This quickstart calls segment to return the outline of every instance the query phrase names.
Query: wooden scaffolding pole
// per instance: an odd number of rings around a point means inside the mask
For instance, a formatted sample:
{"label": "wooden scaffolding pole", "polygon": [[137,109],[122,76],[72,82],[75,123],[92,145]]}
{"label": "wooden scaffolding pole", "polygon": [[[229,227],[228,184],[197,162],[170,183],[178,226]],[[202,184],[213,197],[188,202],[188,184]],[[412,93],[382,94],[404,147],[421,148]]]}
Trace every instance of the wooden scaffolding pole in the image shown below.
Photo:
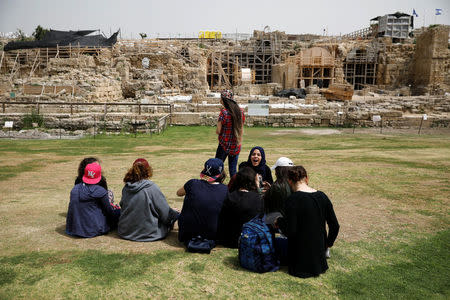
{"label": "wooden scaffolding pole", "polygon": [[2,54],[0,60],[0,72],[1,74],[1,70],[4,56],[4,51],[2,51]]}
{"label": "wooden scaffolding pole", "polygon": [[[224,80],[225,81],[225,85],[229,88],[231,88],[231,84],[227,75],[223,69],[221,65],[221,60],[219,59],[216,60],[218,70],[221,76]],[[220,79],[219,81],[220,88],[222,86],[221,81]],[[218,77],[220,78],[220,76]]]}
{"label": "wooden scaffolding pole", "polygon": [[38,62],[38,60],[40,56],[40,49],[38,49],[36,53],[36,54],[32,67],[30,71],[29,78],[33,77],[32,76],[32,75],[37,67],[40,63],[40,59]]}
{"label": "wooden scaffolding pole", "polygon": [[210,72],[211,70],[210,77],[210,89],[212,90],[214,86],[214,50],[211,54],[211,59]]}
{"label": "wooden scaffolding pole", "polygon": [[11,70],[9,81],[12,83],[12,79],[15,73],[15,70],[19,55],[20,52],[18,51],[16,56],[15,59],[14,64]]}

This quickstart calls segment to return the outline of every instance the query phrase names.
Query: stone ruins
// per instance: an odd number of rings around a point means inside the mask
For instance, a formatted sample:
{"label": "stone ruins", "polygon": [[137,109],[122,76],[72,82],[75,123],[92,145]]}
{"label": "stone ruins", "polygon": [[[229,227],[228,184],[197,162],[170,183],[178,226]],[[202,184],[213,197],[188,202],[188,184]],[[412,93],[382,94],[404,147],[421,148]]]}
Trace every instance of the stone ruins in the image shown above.
{"label": "stone ruins", "polygon": [[[450,57],[449,40],[450,26],[439,25],[413,30],[408,23],[395,32],[395,24],[390,27],[389,20],[401,23],[406,14],[395,15],[374,18],[369,28],[342,37],[331,37],[308,35],[291,35],[276,31],[255,31],[249,39],[226,38],[118,40],[112,47],[98,47],[74,45],[0,51],[0,82],[1,122],[14,121],[14,128],[20,129],[25,126],[24,115],[42,115],[43,124],[32,124],[49,128],[62,128],[66,130],[91,130],[95,127],[110,131],[126,131],[135,130],[160,131],[168,124],[181,125],[215,125],[220,108],[219,92],[224,89],[233,89],[238,103],[246,110],[246,125],[279,127],[344,126],[370,127],[383,125],[398,128],[414,127],[422,123],[424,127],[449,127],[450,115]],[[9,42],[0,38],[0,50]]]}

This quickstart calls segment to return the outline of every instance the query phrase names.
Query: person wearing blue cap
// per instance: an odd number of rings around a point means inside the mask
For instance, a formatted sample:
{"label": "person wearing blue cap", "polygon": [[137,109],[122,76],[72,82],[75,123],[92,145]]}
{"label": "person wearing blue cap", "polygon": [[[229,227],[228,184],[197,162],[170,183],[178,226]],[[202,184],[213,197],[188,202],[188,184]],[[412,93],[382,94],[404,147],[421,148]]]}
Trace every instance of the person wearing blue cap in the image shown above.
{"label": "person wearing blue cap", "polygon": [[200,179],[192,179],[186,182],[177,192],[177,196],[185,196],[181,212],[178,219],[178,228],[179,226],[178,238],[180,242],[187,243],[193,238],[200,236],[205,239],[212,240],[216,240],[218,219],[224,201],[227,195],[228,190],[227,186],[222,183],[226,176],[224,170],[223,161],[217,158],[211,158],[206,161],[203,169],[200,174]]}

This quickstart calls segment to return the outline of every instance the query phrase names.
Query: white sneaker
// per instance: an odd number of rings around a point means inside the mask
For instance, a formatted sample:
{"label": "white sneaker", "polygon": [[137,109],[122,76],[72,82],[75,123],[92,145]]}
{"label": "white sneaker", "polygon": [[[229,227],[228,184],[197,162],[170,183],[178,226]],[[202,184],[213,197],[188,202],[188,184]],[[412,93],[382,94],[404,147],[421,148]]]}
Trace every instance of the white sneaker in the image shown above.
{"label": "white sneaker", "polygon": [[325,253],[326,258],[330,258],[330,250],[328,247]]}

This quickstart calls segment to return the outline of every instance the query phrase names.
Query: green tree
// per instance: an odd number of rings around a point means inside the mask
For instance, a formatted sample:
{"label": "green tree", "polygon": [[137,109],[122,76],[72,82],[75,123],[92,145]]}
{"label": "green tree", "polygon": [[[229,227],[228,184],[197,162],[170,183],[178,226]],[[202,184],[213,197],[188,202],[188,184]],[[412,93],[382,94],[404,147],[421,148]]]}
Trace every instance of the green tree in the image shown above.
{"label": "green tree", "polygon": [[19,28],[18,28],[16,32],[16,34],[18,41],[30,41],[31,39],[32,38],[28,37],[27,36],[23,30]]}
{"label": "green tree", "polygon": [[32,35],[35,39],[36,40],[42,40],[42,39],[49,30],[44,28],[39,25],[38,25],[34,31]]}
{"label": "green tree", "polygon": [[147,35],[146,33],[139,33],[139,34],[143,40],[144,39],[148,36]]}

